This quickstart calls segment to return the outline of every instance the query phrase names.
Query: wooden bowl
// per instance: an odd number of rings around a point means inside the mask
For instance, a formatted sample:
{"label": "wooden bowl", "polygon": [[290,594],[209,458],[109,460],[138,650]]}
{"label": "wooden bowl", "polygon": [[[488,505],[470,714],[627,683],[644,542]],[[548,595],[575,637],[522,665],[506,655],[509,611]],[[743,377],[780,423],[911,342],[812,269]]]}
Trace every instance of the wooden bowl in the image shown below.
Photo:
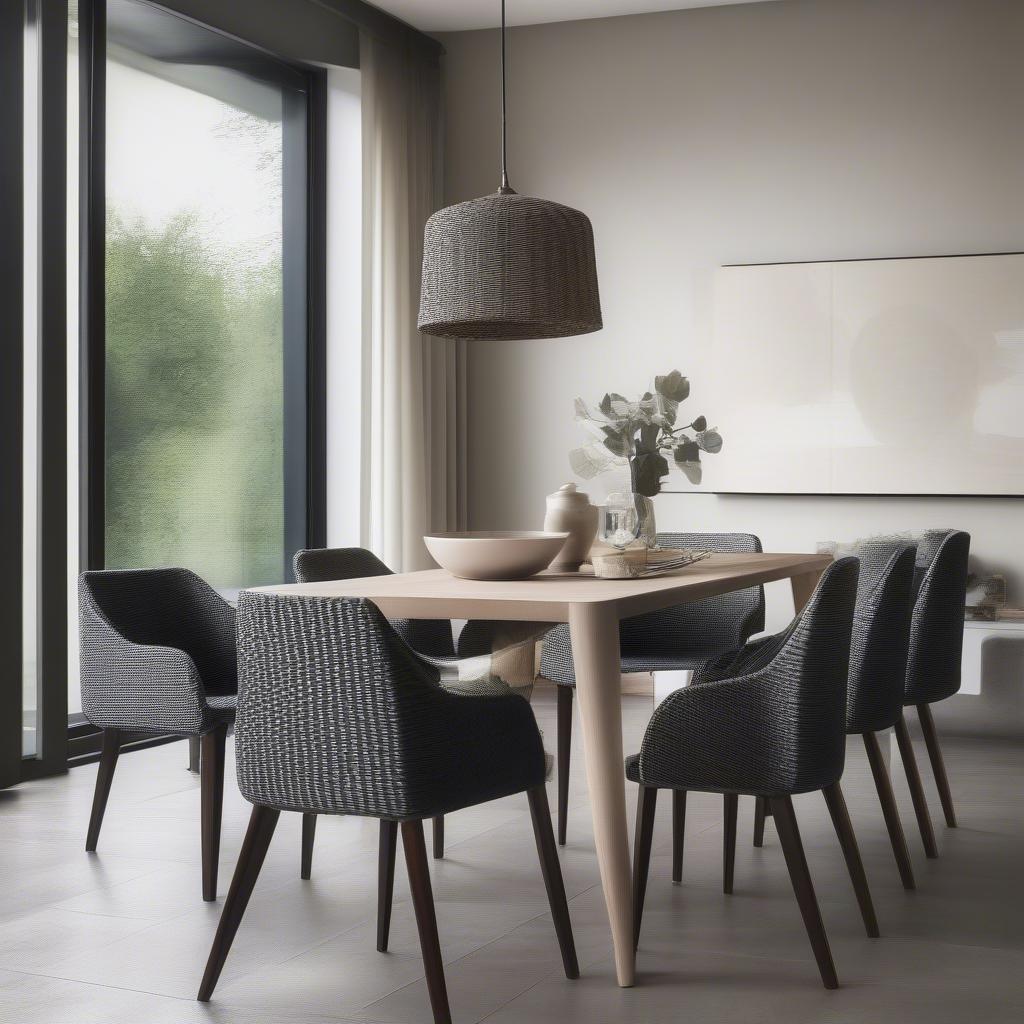
{"label": "wooden bowl", "polygon": [[525,579],[547,568],[560,552],[569,534],[565,532],[518,531],[495,531],[433,534],[424,536],[425,545],[436,562],[454,576],[474,580],[510,580]]}

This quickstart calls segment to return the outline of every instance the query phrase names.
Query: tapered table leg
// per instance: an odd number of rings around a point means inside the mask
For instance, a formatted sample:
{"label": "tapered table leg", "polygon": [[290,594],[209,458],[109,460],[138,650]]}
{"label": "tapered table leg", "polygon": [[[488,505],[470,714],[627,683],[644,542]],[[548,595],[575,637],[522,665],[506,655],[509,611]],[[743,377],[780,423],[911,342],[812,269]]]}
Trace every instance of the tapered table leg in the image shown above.
{"label": "tapered table leg", "polygon": [[628,841],[623,760],[619,634],[618,614],[614,607],[582,603],[570,605],[569,619],[584,746],[584,754],[600,874],[612,931],[617,977],[620,986],[631,987],[635,980],[631,870]]}
{"label": "tapered table leg", "polygon": [[795,613],[799,614],[804,608],[813,594],[822,574],[819,570],[809,573],[791,577],[791,585],[793,596]]}

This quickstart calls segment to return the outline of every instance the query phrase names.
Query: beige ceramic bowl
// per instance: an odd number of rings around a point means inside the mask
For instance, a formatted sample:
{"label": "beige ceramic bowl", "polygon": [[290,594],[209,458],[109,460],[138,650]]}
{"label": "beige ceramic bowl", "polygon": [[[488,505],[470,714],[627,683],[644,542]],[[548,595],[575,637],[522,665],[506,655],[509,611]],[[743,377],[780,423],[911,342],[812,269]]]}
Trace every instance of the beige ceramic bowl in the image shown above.
{"label": "beige ceramic bowl", "polygon": [[424,535],[426,547],[436,562],[453,575],[461,578],[479,580],[506,580],[525,579],[547,568],[559,553],[569,535],[567,532],[508,531],[504,532],[471,532]]}

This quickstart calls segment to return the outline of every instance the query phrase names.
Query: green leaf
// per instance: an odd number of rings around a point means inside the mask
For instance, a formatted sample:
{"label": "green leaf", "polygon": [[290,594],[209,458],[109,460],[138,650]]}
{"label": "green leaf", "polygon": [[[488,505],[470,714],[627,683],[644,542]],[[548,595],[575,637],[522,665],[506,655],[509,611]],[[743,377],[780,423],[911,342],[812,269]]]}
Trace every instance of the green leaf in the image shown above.
{"label": "green leaf", "polygon": [[721,451],[723,444],[723,440],[718,430],[711,430],[699,431],[697,435],[697,442],[704,451],[712,454],[716,454]]}
{"label": "green leaf", "polygon": [[637,454],[631,462],[633,485],[636,492],[649,497],[653,497],[659,493],[661,488],[661,478],[667,474],[669,470],[668,461],[658,452]]}
{"label": "green leaf", "polygon": [[695,431],[703,431],[707,429],[707,419],[703,415],[697,417],[690,425]]}
{"label": "green leaf", "polygon": [[604,428],[606,436],[603,441],[603,443],[606,449],[616,455],[627,459],[631,453],[631,443],[630,439],[627,435],[612,428]]}
{"label": "green leaf", "polygon": [[612,396],[609,394],[605,394],[599,405],[600,411],[606,416],[611,416],[611,408]]}
{"label": "green leaf", "polygon": [[658,393],[666,398],[678,403],[683,401],[688,397],[690,389],[689,381],[677,370],[673,370],[669,374],[655,377],[655,388]]}
{"label": "green leaf", "polygon": [[701,483],[702,475],[702,468],[699,462],[695,461],[693,462],[687,462],[677,463],[679,467],[686,476],[691,484],[698,485]]}
{"label": "green leaf", "polygon": [[655,424],[648,424],[641,427],[637,449],[637,453],[649,453],[657,450],[660,427]]}
{"label": "green leaf", "polygon": [[676,464],[681,466],[685,463],[694,462],[699,462],[700,449],[697,443],[691,440],[686,440],[675,448],[673,453]]}

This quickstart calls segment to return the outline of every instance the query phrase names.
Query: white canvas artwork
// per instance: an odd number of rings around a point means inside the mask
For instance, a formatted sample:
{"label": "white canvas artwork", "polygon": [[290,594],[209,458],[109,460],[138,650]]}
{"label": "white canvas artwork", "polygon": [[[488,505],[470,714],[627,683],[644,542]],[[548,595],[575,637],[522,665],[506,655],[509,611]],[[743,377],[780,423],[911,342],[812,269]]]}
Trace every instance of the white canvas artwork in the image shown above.
{"label": "white canvas artwork", "polygon": [[1024,254],[723,267],[716,272],[708,413],[726,440],[721,454],[704,462],[703,491],[764,493],[925,494],[1024,495]]}

